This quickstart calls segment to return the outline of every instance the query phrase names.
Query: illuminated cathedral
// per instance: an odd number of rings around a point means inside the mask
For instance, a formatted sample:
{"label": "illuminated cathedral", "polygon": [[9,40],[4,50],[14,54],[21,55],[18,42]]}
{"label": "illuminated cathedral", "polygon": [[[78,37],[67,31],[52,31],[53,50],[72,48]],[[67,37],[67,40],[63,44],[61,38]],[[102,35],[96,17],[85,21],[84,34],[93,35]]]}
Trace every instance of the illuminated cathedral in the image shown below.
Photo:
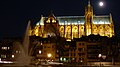
{"label": "illuminated cathedral", "polygon": [[58,36],[65,37],[67,39],[79,38],[83,36],[87,36],[92,34],[97,35],[111,37],[115,35],[114,30],[114,26],[112,18],[112,15],[111,14],[107,15],[103,15],[99,16],[94,15],[92,5],[91,7],[90,1],[85,9],[85,13],[84,16],[54,16],[54,14],[52,13],[47,17],[41,16],[41,18],[39,22],[37,22],[36,26],[32,29],[30,29],[30,36],[34,35],[42,37],[54,36]]}

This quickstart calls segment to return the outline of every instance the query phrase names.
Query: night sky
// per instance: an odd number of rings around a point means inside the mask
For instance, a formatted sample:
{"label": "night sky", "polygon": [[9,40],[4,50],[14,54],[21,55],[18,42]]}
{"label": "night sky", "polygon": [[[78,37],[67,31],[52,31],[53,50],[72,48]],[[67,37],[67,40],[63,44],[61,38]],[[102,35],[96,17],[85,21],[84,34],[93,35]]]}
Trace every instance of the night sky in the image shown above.
{"label": "night sky", "polygon": [[[84,10],[86,5],[87,7],[88,1],[89,0],[0,0],[0,38],[4,37],[5,36],[23,36],[23,35],[25,31],[26,25],[27,27],[28,20],[32,20],[31,21],[33,25],[40,20],[41,15],[46,16],[48,16],[51,11],[53,11],[54,15],[57,16],[68,16],[70,15],[75,16],[79,16],[84,15]],[[119,35],[120,31],[120,0],[91,0],[91,4],[92,4],[94,10],[94,14],[97,15],[109,15],[109,13],[111,13],[113,17],[113,20],[115,25],[115,29],[116,35]],[[98,2],[100,1],[104,1],[105,4],[104,7],[102,7],[98,6]]]}

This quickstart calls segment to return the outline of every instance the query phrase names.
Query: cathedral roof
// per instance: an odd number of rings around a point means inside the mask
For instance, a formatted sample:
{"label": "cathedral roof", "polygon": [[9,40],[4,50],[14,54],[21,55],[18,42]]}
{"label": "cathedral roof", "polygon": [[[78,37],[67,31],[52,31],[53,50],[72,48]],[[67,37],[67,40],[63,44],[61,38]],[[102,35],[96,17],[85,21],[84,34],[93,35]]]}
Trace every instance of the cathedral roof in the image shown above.
{"label": "cathedral roof", "polygon": [[62,17],[57,17],[58,20],[60,25],[69,25],[74,24],[75,25],[80,24],[84,24],[85,20],[84,16],[60,16]]}
{"label": "cathedral roof", "polygon": [[94,16],[93,19],[93,24],[111,24],[110,20],[110,16]]}
{"label": "cathedral roof", "polygon": [[[85,23],[85,16],[60,16],[56,17],[57,21],[58,19],[59,25],[72,25],[70,24],[74,25],[83,24]],[[108,15],[104,15],[102,16],[93,16],[93,24],[111,24],[110,20],[110,16]],[[43,21],[40,21],[37,23],[43,23]],[[43,17],[43,20],[46,18],[49,18],[47,17]]]}

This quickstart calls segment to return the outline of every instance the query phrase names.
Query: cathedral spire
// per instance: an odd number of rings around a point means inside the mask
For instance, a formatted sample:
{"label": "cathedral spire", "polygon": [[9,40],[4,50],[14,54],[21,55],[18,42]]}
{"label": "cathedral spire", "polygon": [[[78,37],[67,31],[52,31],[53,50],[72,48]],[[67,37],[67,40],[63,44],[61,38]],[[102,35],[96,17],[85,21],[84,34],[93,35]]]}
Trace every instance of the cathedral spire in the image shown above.
{"label": "cathedral spire", "polygon": [[90,7],[91,6],[90,1],[91,0],[88,0],[88,7]]}
{"label": "cathedral spire", "polygon": [[86,15],[92,13],[91,16],[93,13],[93,9],[90,2],[92,0],[88,0],[88,5],[85,9],[85,11]]}
{"label": "cathedral spire", "polygon": [[87,11],[91,11],[92,9],[91,2],[90,1],[92,0],[88,0],[88,2]]}

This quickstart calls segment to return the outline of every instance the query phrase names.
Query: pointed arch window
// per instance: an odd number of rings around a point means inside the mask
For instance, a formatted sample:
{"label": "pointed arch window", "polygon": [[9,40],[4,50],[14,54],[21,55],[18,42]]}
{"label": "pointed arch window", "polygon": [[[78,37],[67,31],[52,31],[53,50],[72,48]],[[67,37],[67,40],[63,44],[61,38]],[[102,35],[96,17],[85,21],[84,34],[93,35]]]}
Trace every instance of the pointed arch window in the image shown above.
{"label": "pointed arch window", "polygon": [[73,32],[72,30],[73,34],[73,38],[78,38],[78,29],[75,25],[75,27],[73,27]]}

